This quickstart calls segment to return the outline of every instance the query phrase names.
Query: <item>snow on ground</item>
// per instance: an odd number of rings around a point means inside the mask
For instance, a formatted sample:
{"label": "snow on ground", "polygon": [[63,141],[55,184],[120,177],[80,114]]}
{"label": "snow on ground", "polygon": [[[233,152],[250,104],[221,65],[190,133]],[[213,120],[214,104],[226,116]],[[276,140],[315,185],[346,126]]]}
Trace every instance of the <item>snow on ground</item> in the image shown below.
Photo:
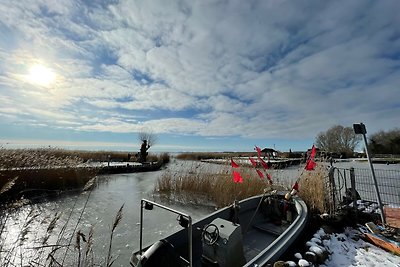
{"label": "snow on ground", "polygon": [[94,162],[84,163],[78,166],[81,167],[98,167],[115,166],[125,166],[129,165],[134,166],[132,165],[138,166],[143,164],[136,162],[113,162],[111,161],[110,163],[106,162]]}
{"label": "snow on ground", "polygon": [[352,228],[346,228],[344,233],[326,235],[324,230],[320,229],[313,237],[321,240],[324,248],[331,254],[326,262],[319,266],[324,266],[328,267],[332,266],[387,266],[400,267],[400,257],[393,254],[371,244],[359,238],[360,234],[358,231]]}

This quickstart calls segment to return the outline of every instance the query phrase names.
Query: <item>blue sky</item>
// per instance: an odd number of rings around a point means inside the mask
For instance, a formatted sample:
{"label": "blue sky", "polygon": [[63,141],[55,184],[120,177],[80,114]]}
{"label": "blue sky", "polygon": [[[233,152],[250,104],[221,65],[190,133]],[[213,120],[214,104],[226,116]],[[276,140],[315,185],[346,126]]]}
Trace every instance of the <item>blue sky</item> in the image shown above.
{"label": "blue sky", "polygon": [[0,0],[0,143],[4,146],[28,146],[33,145],[93,149],[137,150],[139,146],[137,133],[143,131],[152,132],[159,137],[153,151],[251,151],[255,145],[283,150],[304,150],[311,147],[317,134],[337,124],[350,126],[355,122],[365,122],[369,133],[400,127],[400,1],[241,1],[148,1],[114,0],[78,1],[66,0],[10,1]]}

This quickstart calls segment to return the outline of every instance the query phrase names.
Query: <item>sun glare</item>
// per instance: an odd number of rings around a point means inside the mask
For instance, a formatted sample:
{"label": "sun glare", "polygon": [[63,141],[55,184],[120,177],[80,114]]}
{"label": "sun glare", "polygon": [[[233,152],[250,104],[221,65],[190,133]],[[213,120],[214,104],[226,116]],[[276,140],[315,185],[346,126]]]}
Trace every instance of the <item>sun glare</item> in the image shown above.
{"label": "sun glare", "polygon": [[36,64],[30,67],[28,77],[27,76],[28,81],[34,84],[35,84],[46,87],[50,85],[54,82],[56,78],[56,74],[55,73],[52,69],[45,67],[46,66]]}

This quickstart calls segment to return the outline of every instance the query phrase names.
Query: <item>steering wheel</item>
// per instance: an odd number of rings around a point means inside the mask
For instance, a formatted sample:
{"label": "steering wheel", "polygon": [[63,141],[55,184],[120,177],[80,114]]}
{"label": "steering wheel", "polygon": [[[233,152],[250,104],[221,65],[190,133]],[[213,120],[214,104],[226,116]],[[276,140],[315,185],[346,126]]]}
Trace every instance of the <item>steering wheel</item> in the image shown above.
{"label": "steering wheel", "polygon": [[214,224],[209,224],[203,229],[202,234],[202,238],[206,244],[211,246],[211,245],[215,244],[219,237],[219,231],[218,227]]}

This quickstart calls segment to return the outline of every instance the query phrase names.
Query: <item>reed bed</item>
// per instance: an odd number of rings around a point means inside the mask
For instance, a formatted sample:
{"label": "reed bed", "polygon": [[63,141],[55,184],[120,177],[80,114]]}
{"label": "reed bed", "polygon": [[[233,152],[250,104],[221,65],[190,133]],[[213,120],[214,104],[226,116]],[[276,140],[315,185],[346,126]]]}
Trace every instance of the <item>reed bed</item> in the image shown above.
{"label": "reed bed", "polygon": [[193,164],[188,167],[183,165],[180,170],[172,171],[166,171],[157,181],[154,189],[154,193],[171,200],[186,203],[206,203],[220,208],[230,204],[235,200],[239,200],[247,198],[251,196],[274,190],[290,191],[294,181],[298,179],[300,187],[299,195],[306,203],[312,212],[320,214],[327,212],[331,206],[328,195],[329,189],[326,184],[328,173],[327,167],[319,163],[314,171],[307,171],[300,169],[290,171],[293,177],[287,178],[288,171],[270,169],[267,171],[271,176],[274,184],[270,186],[266,179],[260,179],[253,167],[242,166],[239,171],[243,178],[243,183],[234,183],[229,161],[222,165],[219,169],[213,170],[206,164]]}
{"label": "reed bed", "polygon": [[300,188],[299,195],[307,204],[310,209],[314,213],[322,214],[326,212],[329,212],[329,208],[332,206],[329,200],[328,195],[329,189],[326,184],[328,173],[326,166],[318,164],[314,171],[303,171],[300,176],[299,181]]}
{"label": "reed bed", "polygon": [[4,193],[0,195],[0,199],[8,199],[33,196],[39,195],[44,193],[49,194],[56,194],[62,191],[77,188],[81,188],[92,178],[96,176],[97,170],[94,168],[57,168],[53,169],[22,169],[6,170],[0,171],[0,188],[10,187]]}
{"label": "reed bed", "polygon": [[0,169],[21,168],[33,167],[40,168],[45,168],[58,166],[63,167],[74,167],[86,161],[78,154],[71,151],[64,150],[60,149],[50,148],[26,149],[10,149],[0,148]]}
{"label": "reed bed", "polygon": [[171,200],[186,203],[208,203],[220,208],[230,204],[235,200],[241,200],[256,195],[261,194],[265,191],[271,191],[275,189],[285,189],[282,185],[275,184],[272,186],[265,180],[259,178],[253,168],[241,168],[240,173],[243,178],[243,183],[233,183],[232,169],[222,166],[217,170],[213,170],[206,164],[193,164],[192,166],[184,167],[176,171],[166,171],[157,181],[154,189],[154,193]]}
{"label": "reed bed", "polygon": [[[75,167],[86,162],[107,162],[108,160],[120,162],[125,161],[136,161],[136,153],[113,151],[95,151],[69,150],[57,148],[16,149],[7,149],[0,146],[0,169],[23,168],[28,168],[32,167],[39,168],[70,167]],[[154,154],[149,154],[148,157],[149,161],[169,160],[169,153],[164,153],[160,155]]]}

